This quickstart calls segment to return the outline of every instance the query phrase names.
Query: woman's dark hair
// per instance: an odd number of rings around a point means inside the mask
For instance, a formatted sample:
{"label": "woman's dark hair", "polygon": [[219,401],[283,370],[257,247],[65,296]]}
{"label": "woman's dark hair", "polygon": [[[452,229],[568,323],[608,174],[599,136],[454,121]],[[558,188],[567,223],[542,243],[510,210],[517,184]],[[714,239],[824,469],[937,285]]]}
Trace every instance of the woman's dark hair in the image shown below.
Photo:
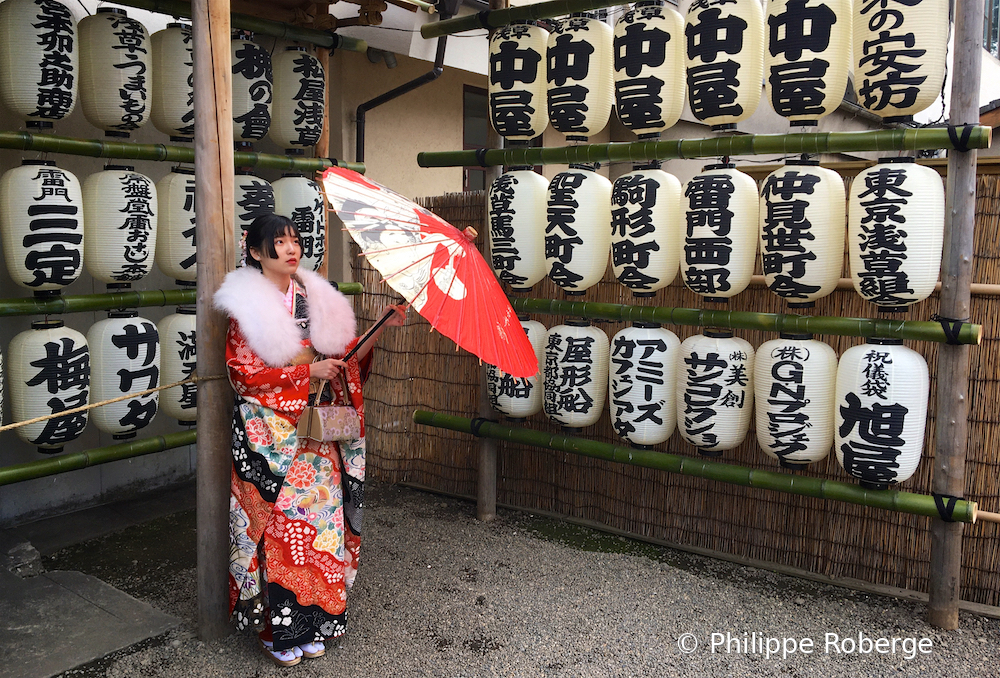
{"label": "woman's dark hair", "polygon": [[246,236],[247,258],[247,265],[260,269],[262,264],[250,254],[250,248],[256,249],[267,257],[277,259],[278,255],[273,242],[279,237],[288,234],[299,237],[299,232],[296,226],[289,218],[271,213],[258,216],[248,227]]}

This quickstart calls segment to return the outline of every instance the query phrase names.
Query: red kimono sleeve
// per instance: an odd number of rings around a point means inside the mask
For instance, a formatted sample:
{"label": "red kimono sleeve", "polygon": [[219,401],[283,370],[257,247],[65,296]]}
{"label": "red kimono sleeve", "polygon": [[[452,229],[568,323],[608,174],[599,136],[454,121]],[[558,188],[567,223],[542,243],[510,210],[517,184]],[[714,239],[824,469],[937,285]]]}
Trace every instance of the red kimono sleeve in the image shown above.
{"label": "red kimono sleeve", "polygon": [[230,319],[226,348],[226,360],[230,381],[238,394],[289,417],[294,420],[300,415],[307,402],[309,390],[309,372],[310,368],[308,364],[278,368],[270,367],[252,351],[235,320]]}

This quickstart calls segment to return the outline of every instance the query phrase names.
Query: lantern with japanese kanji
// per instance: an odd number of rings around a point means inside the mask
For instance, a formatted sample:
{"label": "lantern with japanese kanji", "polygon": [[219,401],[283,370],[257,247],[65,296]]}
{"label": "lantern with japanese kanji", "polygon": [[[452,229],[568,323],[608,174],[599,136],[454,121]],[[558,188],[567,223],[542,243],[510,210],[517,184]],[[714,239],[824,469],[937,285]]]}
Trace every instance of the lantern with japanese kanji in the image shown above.
{"label": "lantern with japanese kanji", "polygon": [[786,162],[785,167],[772,172],[763,182],[760,201],[760,241],[762,268],[768,288],[777,295],[787,300],[790,307],[811,307],[817,299],[824,297],[835,290],[842,271],[846,220],[846,194],[843,181],[835,171],[818,166],[818,161],[799,160]]}
{"label": "lantern with japanese kanji", "polygon": [[274,93],[269,137],[289,154],[303,154],[305,148],[317,144],[322,133],[326,96],[325,68],[316,57],[307,53],[303,47],[290,46],[273,58]]}
{"label": "lantern with japanese kanji", "polygon": [[26,120],[28,128],[52,128],[52,120],[61,120],[74,111],[78,89],[78,62],[77,23],[69,9],[58,0],[7,0],[0,4],[0,100],[7,109]]}
{"label": "lantern with japanese kanji", "polygon": [[940,270],[944,231],[945,201],[943,181],[935,169],[915,164],[912,158],[882,158],[876,166],[864,170],[852,181],[848,211],[848,243],[850,273],[855,289],[862,297],[886,310],[900,310],[925,299],[934,291]]}
{"label": "lantern with japanese kanji", "polygon": [[493,408],[510,419],[521,420],[542,411],[542,400],[541,367],[544,363],[545,355],[546,328],[540,323],[519,315],[520,324],[535,352],[539,366],[539,373],[529,378],[515,378],[492,365],[487,366],[486,377],[486,385],[488,397]]}
{"label": "lantern with japanese kanji", "polygon": [[[111,311],[107,318],[92,325],[87,334],[87,340],[91,353],[91,397],[95,403],[155,388],[159,385],[160,369],[160,342],[156,324],[138,316],[137,311]],[[136,432],[149,424],[157,412],[158,393],[154,392],[101,406],[92,411],[92,420],[100,430],[113,435],[114,439],[135,438]]]}
{"label": "lantern with japanese kanji", "polygon": [[80,183],[74,175],[56,167],[54,161],[24,160],[20,166],[6,172],[0,179],[0,232],[8,273],[16,284],[39,293],[58,291],[77,280],[83,268],[84,218]]}
{"label": "lantern with japanese kanji", "polygon": [[923,447],[929,392],[929,374],[926,362],[920,354],[902,345],[902,339],[868,339],[866,344],[852,347],[842,354],[837,374],[835,408],[835,448],[838,461],[848,474],[858,479],[861,486],[870,489],[885,489],[910,478],[918,465]]}
{"label": "lantern with japanese kanji", "polygon": [[[91,369],[88,344],[83,334],[65,327],[61,320],[35,321],[29,330],[20,333],[11,340],[8,354],[12,417],[14,421],[22,421],[66,411],[87,405],[89,401]],[[54,454],[62,451],[64,444],[76,439],[83,432],[88,420],[87,410],[49,419],[17,428],[17,434],[24,442],[37,446],[42,453]]]}
{"label": "lantern with japanese kanji", "polygon": [[272,88],[273,84],[272,65],[270,53],[247,37],[239,36],[231,40],[231,51],[233,82],[232,98],[234,140],[251,142],[261,140],[267,134],[271,121]]}
{"label": "lantern with japanese kanji", "polygon": [[749,342],[733,336],[731,332],[706,330],[704,334],[691,336],[681,344],[677,353],[676,396],[677,426],[684,440],[697,448],[699,453],[706,456],[720,456],[722,452],[737,447],[746,437],[752,417],[754,397],[754,350]]}
{"label": "lantern with japanese kanji", "polygon": [[790,120],[791,126],[812,126],[839,107],[846,89],[852,53],[852,0],[769,0],[766,21],[767,45],[764,64],[764,76],[767,95],[775,112]]}
{"label": "lantern with japanese kanji", "polygon": [[[196,367],[196,319],[194,307],[182,306],[177,308],[177,313],[164,317],[157,325],[160,343],[160,351],[161,383],[165,385],[185,380],[193,375]],[[181,424],[193,425],[197,418],[197,383],[189,383],[160,391],[159,408],[165,415],[177,419]]]}
{"label": "lantern with japanese kanji", "polygon": [[151,39],[153,51],[152,86],[152,103],[151,116],[154,127],[161,132],[168,135],[171,141],[191,142],[194,136],[193,38],[191,25],[170,22],[165,29],[154,33]]}
{"label": "lantern with japanese kanji", "polygon": [[608,123],[614,99],[612,60],[613,48],[613,33],[611,27],[602,21],[584,16],[574,16],[553,22],[554,27],[547,40],[547,99],[549,120],[554,128],[565,135],[569,141],[586,141],[589,136],[601,132]]}
{"label": "lantern with japanese kanji", "polygon": [[249,171],[239,170],[234,177],[234,198],[235,208],[234,231],[236,250],[237,266],[241,265],[239,259],[241,255],[243,235],[250,225],[257,217],[275,212],[275,199],[274,190],[271,184],[265,180],[252,175]]}
{"label": "lantern with japanese kanji", "polygon": [[675,334],[655,323],[635,323],[616,334],[611,341],[610,354],[609,405],[612,425],[617,435],[637,446],[651,446],[664,442],[672,435],[676,425],[676,386],[677,354],[680,342]]}
{"label": "lantern with japanese kanji", "polygon": [[538,218],[546,209],[549,182],[539,174],[529,169],[518,169],[506,172],[497,178],[490,187],[487,202],[491,260],[493,269],[500,280],[509,284],[514,291],[525,292],[544,278],[547,270],[545,255],[545,234]]}
{"label": "lantern with japanese kanji", "polygon": [[302,252],[300,265],[309,270],[317,271],[324,261],[326,246],[326,219],[324,195],[319,183],[300,174],[287,173],[273,184],[275,206],[274,213],[290,218],[297,228]]}
{"label": "lantern with japanese kanji", "polygon": [[158,210],[156,188],[151,179],[134,171],[132,166],[106,165],[104,171],[89,175],[83,185],[84,220],[88,225],[84,239],[84,260],[87,271],[97,280],[114,286],[143,279],[152,269],[155,255]]}
{"label": "lantern with japanese kanji", "polygon": [[129,18],[123,9],[103,7],[97,9],[96,13],[81,20],[78,27],[80,43],[80,96],[84,115],[90,124],[104,131],[107,137],[129,137],[131,132],[143,126],[150,119],[152,55],[152,44],[147,30],[139,21]]}
{"label": "lantern with japanese kanji", "polygon": [[813,339],[811,334],[782,334],[780,338],[766,342],[757,349],[754,360],[754,382],[757,439],[762,450],[784,468],[801,469],[826,457],[832,448],[834,399],[837,376],[837,354],[829,345]]}
{"label": "lantern with japanese kanji", "polygon": [[656,291],[670,284],[678,273],[683,219],[680,182],[674,176],[654,167],[629,172],[614,181],[611,198],[611,260],[615,277],[637,297],[653,297]]}
{"label": "lantern with japanese kanji", "polygon": [[607,267],[612,234],[609,228],[612,185],[608,179],[585,166],[571,165],[568,171],[557,174],[549,184],[547,195],[545,237],[545,253],[548,277],[568,295],[581,295],[603,277]]}
{"label": "lantern with japanese kanji", "polygon": [[548,125],[546,102],[546,49],[549,32],[539,26],[522,24],[502,26],[495,31],[489,42],[489,68],[488,95],[490,118],[493,127],[500,135],[512,140],[530,140],[542,134]]}
{"label": "lantern with japanese kanji", "polygon": [[685,235],[681,238],[682,250],[680,266],[685,287],[711,301],[724,300],[736,295],[748,286],[754,269],[758,236],[757,213],[759,208],[756,182],[748,175],[735,169],[733,164],[708,165],[686,184],[682,201],[686,223]]}
{"label": "lantern with japanese kanji", "polygon": [[685,31],[686,40],[687,92],[689,104],[694,117],[718,130],[731,129],[754,113],[760,101],[764,62],[764,15],[760,0],[701,0],[691,3],[688,9]]}
{"label": "lantern with japanese kanji", "polygon": [[195,183],[194,170],[186,168],[172,168],[170,173],[156,184],[157,202],[159,209],[155,261],[160,271],[182,284],[192,285],[196,279],[196,244]]}
{"label": "lantern with japanese kanji", "polygon": [[603,410],[607,393],[608,375],[609,341],[603,330],[590,326],[586,320],[572,321],[550,328],[546,335],[542,372],[544,388],[543,411],[550,419],[566,428],[583,428],[597,423]]}

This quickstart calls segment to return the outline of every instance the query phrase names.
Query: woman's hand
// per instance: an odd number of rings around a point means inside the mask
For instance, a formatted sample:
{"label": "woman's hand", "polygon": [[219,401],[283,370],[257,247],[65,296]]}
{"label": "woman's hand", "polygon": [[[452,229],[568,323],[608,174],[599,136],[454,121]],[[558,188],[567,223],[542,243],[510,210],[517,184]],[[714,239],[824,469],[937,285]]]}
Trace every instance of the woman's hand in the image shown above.
{"label": "woman's hand", "polygon": [[310,377],[326,380],[331,380],[337,376],[341,369],[346,369],[346,363],[340,360],[330,358],[315,362],[310,363]]}
{"label": "woman's hand", "polygon": [[384,307],[380,313],[380,317],[384,316],[389,313],[394,311],[393,315],[385,322],[384,326],[403,326],[406,321],[407,306],[403,304],[398,305],[392,305]]}

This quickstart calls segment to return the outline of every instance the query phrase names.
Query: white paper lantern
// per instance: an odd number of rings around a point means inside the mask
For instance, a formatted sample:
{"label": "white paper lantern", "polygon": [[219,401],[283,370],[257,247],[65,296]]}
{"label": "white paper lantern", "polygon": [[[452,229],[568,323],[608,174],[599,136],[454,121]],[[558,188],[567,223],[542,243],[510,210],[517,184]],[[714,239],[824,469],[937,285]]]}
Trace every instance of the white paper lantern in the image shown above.
{"label": "white paper lantern", "polygon": [[505,26],[496,30],[490,39],[488,95],[491,124],[498,134],[512,140],[530,140],[542,134],[548,125],[546,101],[546,49],[549,32],[539,26],[519,24]]}
{"label": "white paper lantern", "polygon": [[683,439],[697,448],[699,453],[706,456],[720,456],[723,451],[733,449],[745,439],[752,418],[754,393],[754,351],[750,343],[727,332],[706,331],[704,335],[695,335],[683,341],[677,353],[676,395],[677,425]]}
{"label": "white paper lantern", "polygon": [[186,168],[172,168],[170,173],[158,182],[156,186],[158,207],[159,207],[155,261],[161,272],[174,279],[180,284],[192,285],[196,280],[196,239],[195,184],[194,170]]}
{"label": "white paper lantern", "polygon": [[769,0],[767,10],[767,46],[764,77],[767,95],[775,112],[789,119],[792,126],[810,126],[838,108],[845,94],[852,55],[852,0]]}
{"label": "white paper lantern", "polygon": [[[108,318],[92,325],[87,335],[87,342],[90,348],[92,375],[91,383],[92,397],[94,403],[158,387],[160,381],[160,341],[156,325],[140,316],[134,311],[112,311]],[[100,430],[113,435],[114,439],[135,438],[136,432],[149,424],[157,412],[158,392],[100,406],[92,411],[92,419]]]}
{"label": "white paper lantern", "polygon": [[655,167],[629,172],[614,181],[611,199],[611,257],[614,274],[620,283],[633,291],[634,297],[654,297],[656,291],[670,284],[677,275],[680,257],[680,242],[684,220],[681,204],[681,186],[677,178]]}
{"label": "white paper lantern", "polygon": [[777,295],[787,300],[790,308],[811,307],[816,300],[826,296],[835,290],[842,272],[846,218],[846,193],[842,179],[834,170],[818,167],[818,161],[787,161],[785,166],[769,174],[762,185],[760,204],[760,241],[762,268],[768,288]]}
{"label": "white paper lantern", "polygon": [[194,134],[193,40],[191,25],[171,23],[163,30],[154,33],[151,39],[153,51],[152,86],[152,99],[151,116],[154,127],[162,133],[169,135],[171,141],[193,141]]}
{"label": "white paper lantern", "polygon": [[833,417],[837,372],[837,354],[828,344],[812,339],[812,335],[782,334],[780,338],[766,342],[757,349],[754,361],[754,381],[757,438],[762,450],[784,468],[801,469],[826,457],[832,448],[834,429]]}
{"label": "white paper lantern", "polygon": [[674,9],[663,6],[663,0],[640,0],[633,9],[627,10],[616,22],[613,38],[613,61],[616,105],[618,116],[624,126],[640,136],[659,133],[675,124],[683,111],[685,96],[684,61],[684,20]]}
{"label": "white paper lantern", "polygon": [[868,110],[888,120],[906,118],[929,107],[939,95],[945,75],[950,22],[948,0],[908,0],[890,3],[855,0],[854,25],[854,69],[859,103]]}
{"label": "white paper lantern", "polygon": [[8,273],[15,283],[38,293],[56,291],[74,282],[83,270],[84,218],[80,183],[74,175],[56,167],[53,161],[24,160],[20,166],[7,171],[0,179],[0,232]]}
{"label": "white paper lantern", "polygon": [[526,292],[545,277],[547,269],[545,254],[545,235],[539,217],[546,210],[548,187],[549,183],[543,176],[529,169],[518,169],[501,174],[491,185],[487,199],[491,258],[493,270],[501,281],[508,283],[515,292]]}
{"label": "white paper lantern", "polygon": [[319,183],[300,174],[287,173],[273,184],[275,205],[274,212],[279,215],[289,217],[299,230],[299,240],[302,250],[300,266],[316,272],[323,263],[326,250],[326,213],[323,191]]}
{"label": "white paper lantern", "polygon": [[[160,340],[161,384],[169,384],[184,380],[192,376],[196,368],[196,312],[194,307],[182,306],[177,308],[177,313],[164,317],[157,325]],[[197,418],[197,383],[189,383],[160,391],[159,408],[166,415],[176,419],[183,425],[193,425]]]}
{"label": "white paper lantern", "polygon": [[242,35],[231,40],[231,51],[233,82],[233,106],[234,140],[251,142],[263,139],[270,127],[273,80],[271,56],[269,52]]}
{"label": "white paper lantern", "polygon": [[0,100],[8,110],[27,120],[28,127],[49,128],[52,120],[61,120],[73,112],[76,103],[78,84],[77,22],[68,8],[56,0],[5,0],[0,6]]}
{"label": "white paper lantern", "polygon": [[544,361],[542,369],[544,393],[543,410],[548,418],[566,428],[582,428],[598,423],[603,410],[607,393],[609,349],[609,342],[606,334],[600,329],[590,326],[587,321],[572,321],[550,328],[546,334]]}
{"label": "white paper lantern", "polygon": [[534,350],[539,366],[539,372],[530,378],[515,378],[492,365],[487,365],[486,378],[486,385],[488,397],[493,408],[510,419],[522,420],[542,411],[542,399],[541,367],[544,363],[545,356],[546,328],[540,323],[519,315],[520,324]]}
{"label": "white paper lantern", "polygon": [[[235,204],[234,235],[234,242],[238,244],[242,243],[244,234],[251,224],[257,217],[275,212],[275,201],[274,190],[271,184],[265,180],[252,175],[249,171],[238,171],[234,178],[234,200]],[[236,261],[239,267],[242,247],[237,245]]]}
{"label": "white paper lantern", "polygon": [[149,121],[151,108],[152,43],[146,28],[138,21],[128,18],[123,9],[103,7],[79,22],[80,56],[80,95],[84,115],[90,124],[105,131],[105,136],[126,137]]}
{"label": "white paper lantern", "polygon": [[611,341],[609,389],[609,406],[612,425],[617,435],[637,446],[652,446],[666,441],[673,433],[676,426],[676,385],[677,355],[680,342],[676,335],[654,323],[635,323],[616,334]]}
{"label": "white paper lantern", "polygon": [[106,165],[104,171],[89,175],[83,185],[83,198],[85,221],[89,226],[86,230],[84,241],[84,260],[87,271],[97,280],[114,285],[140,280],[150,272],[154,264],[157,229],[157,190],[151,179],[134,171],[131,166]]}
{"label": "white paper lantern", "polygon": [[[63,326],[62,320],[32,322],[32,329],[16,335],[11,341],[8,353],[12,416],[13,421],[19,422],[87,405],[89,401],[91,366],[87,341],[83,334]],[[62,451],[64,444],[78,438],[87,425],[88,413],[84,411],[31,424],[15,429],[23,441],[37,446],[42,453],[53,454]]]}
{"label": "white paper lantern", "polygon": [[880,160],[878,165],[864,170],[852,181],[848,213],[849,266],[855,290],[866,299],[885,309],[900,309],[926,299],[933,292],[938,279],[942,254],[945,211],[945,197],[942,179],[934,169],[915,164],[911,158],[889,158]]}
{"label": "white paper lantern", "polygon": [[918,465],[923,447],[929,392],[929,377],[927,363],[920,354],[903,346],[901,340],[885,339],[869,339],[865,345],[852,347],[843,353],[837,374],[835,424],[835,447],[838,461],[848,474],[858,479],[863,487],[871,489],[885,489],[910,478]]}
{"label": "white paper lantern", "polygon": [[686,41],[687,91],[690,108],[695,118],[712,126],[713,130],[731,129],[754,113],[760,101],[764,68],[764,15],[760,0],[700,0],[689,5],[685,27]]}
{"label": "white paper lantern", "polygon": [[307,53],[303,47],[290,46],[273,58],[274,91],[271,125],[269,131],[269,137],[289,154],[303,154],[305,148],[317,144],[322,133],[326,96],[325,68],[317,58]]}
{"label": "white paper lantern", "polygon": [[686,184],[682,204],[685,212],[686,228],[682,241],[681,271],[684,284],[692,291],[714,301],[727,299],[744,290],[749,284],[755,264],[758,235],[757,213],[759,208],[756,183],[751,177],[735,169],[733,164],[708,165]]}
{"label": "white paper lantern", "polygon": [[602,131],[608,123],[614,99],[612,60],[613,50],[613,33],[611,27],[601,21],[583,16],[576,16],[554,22],[554,28],[547,40],[547,102],[549,120],[554,128],[565,135],[568,140],[586,141],[588,137]]}
{"label": "white paper lantern", "polygon": [[588,168],[572,165],[568,171],[557,174],[548,185],[546,208],[545,249],[547,276],[569,295],[580,295],[603,278],[607,267],[611,241],[611,232],[609,228],[612,184],[608,179]]}

